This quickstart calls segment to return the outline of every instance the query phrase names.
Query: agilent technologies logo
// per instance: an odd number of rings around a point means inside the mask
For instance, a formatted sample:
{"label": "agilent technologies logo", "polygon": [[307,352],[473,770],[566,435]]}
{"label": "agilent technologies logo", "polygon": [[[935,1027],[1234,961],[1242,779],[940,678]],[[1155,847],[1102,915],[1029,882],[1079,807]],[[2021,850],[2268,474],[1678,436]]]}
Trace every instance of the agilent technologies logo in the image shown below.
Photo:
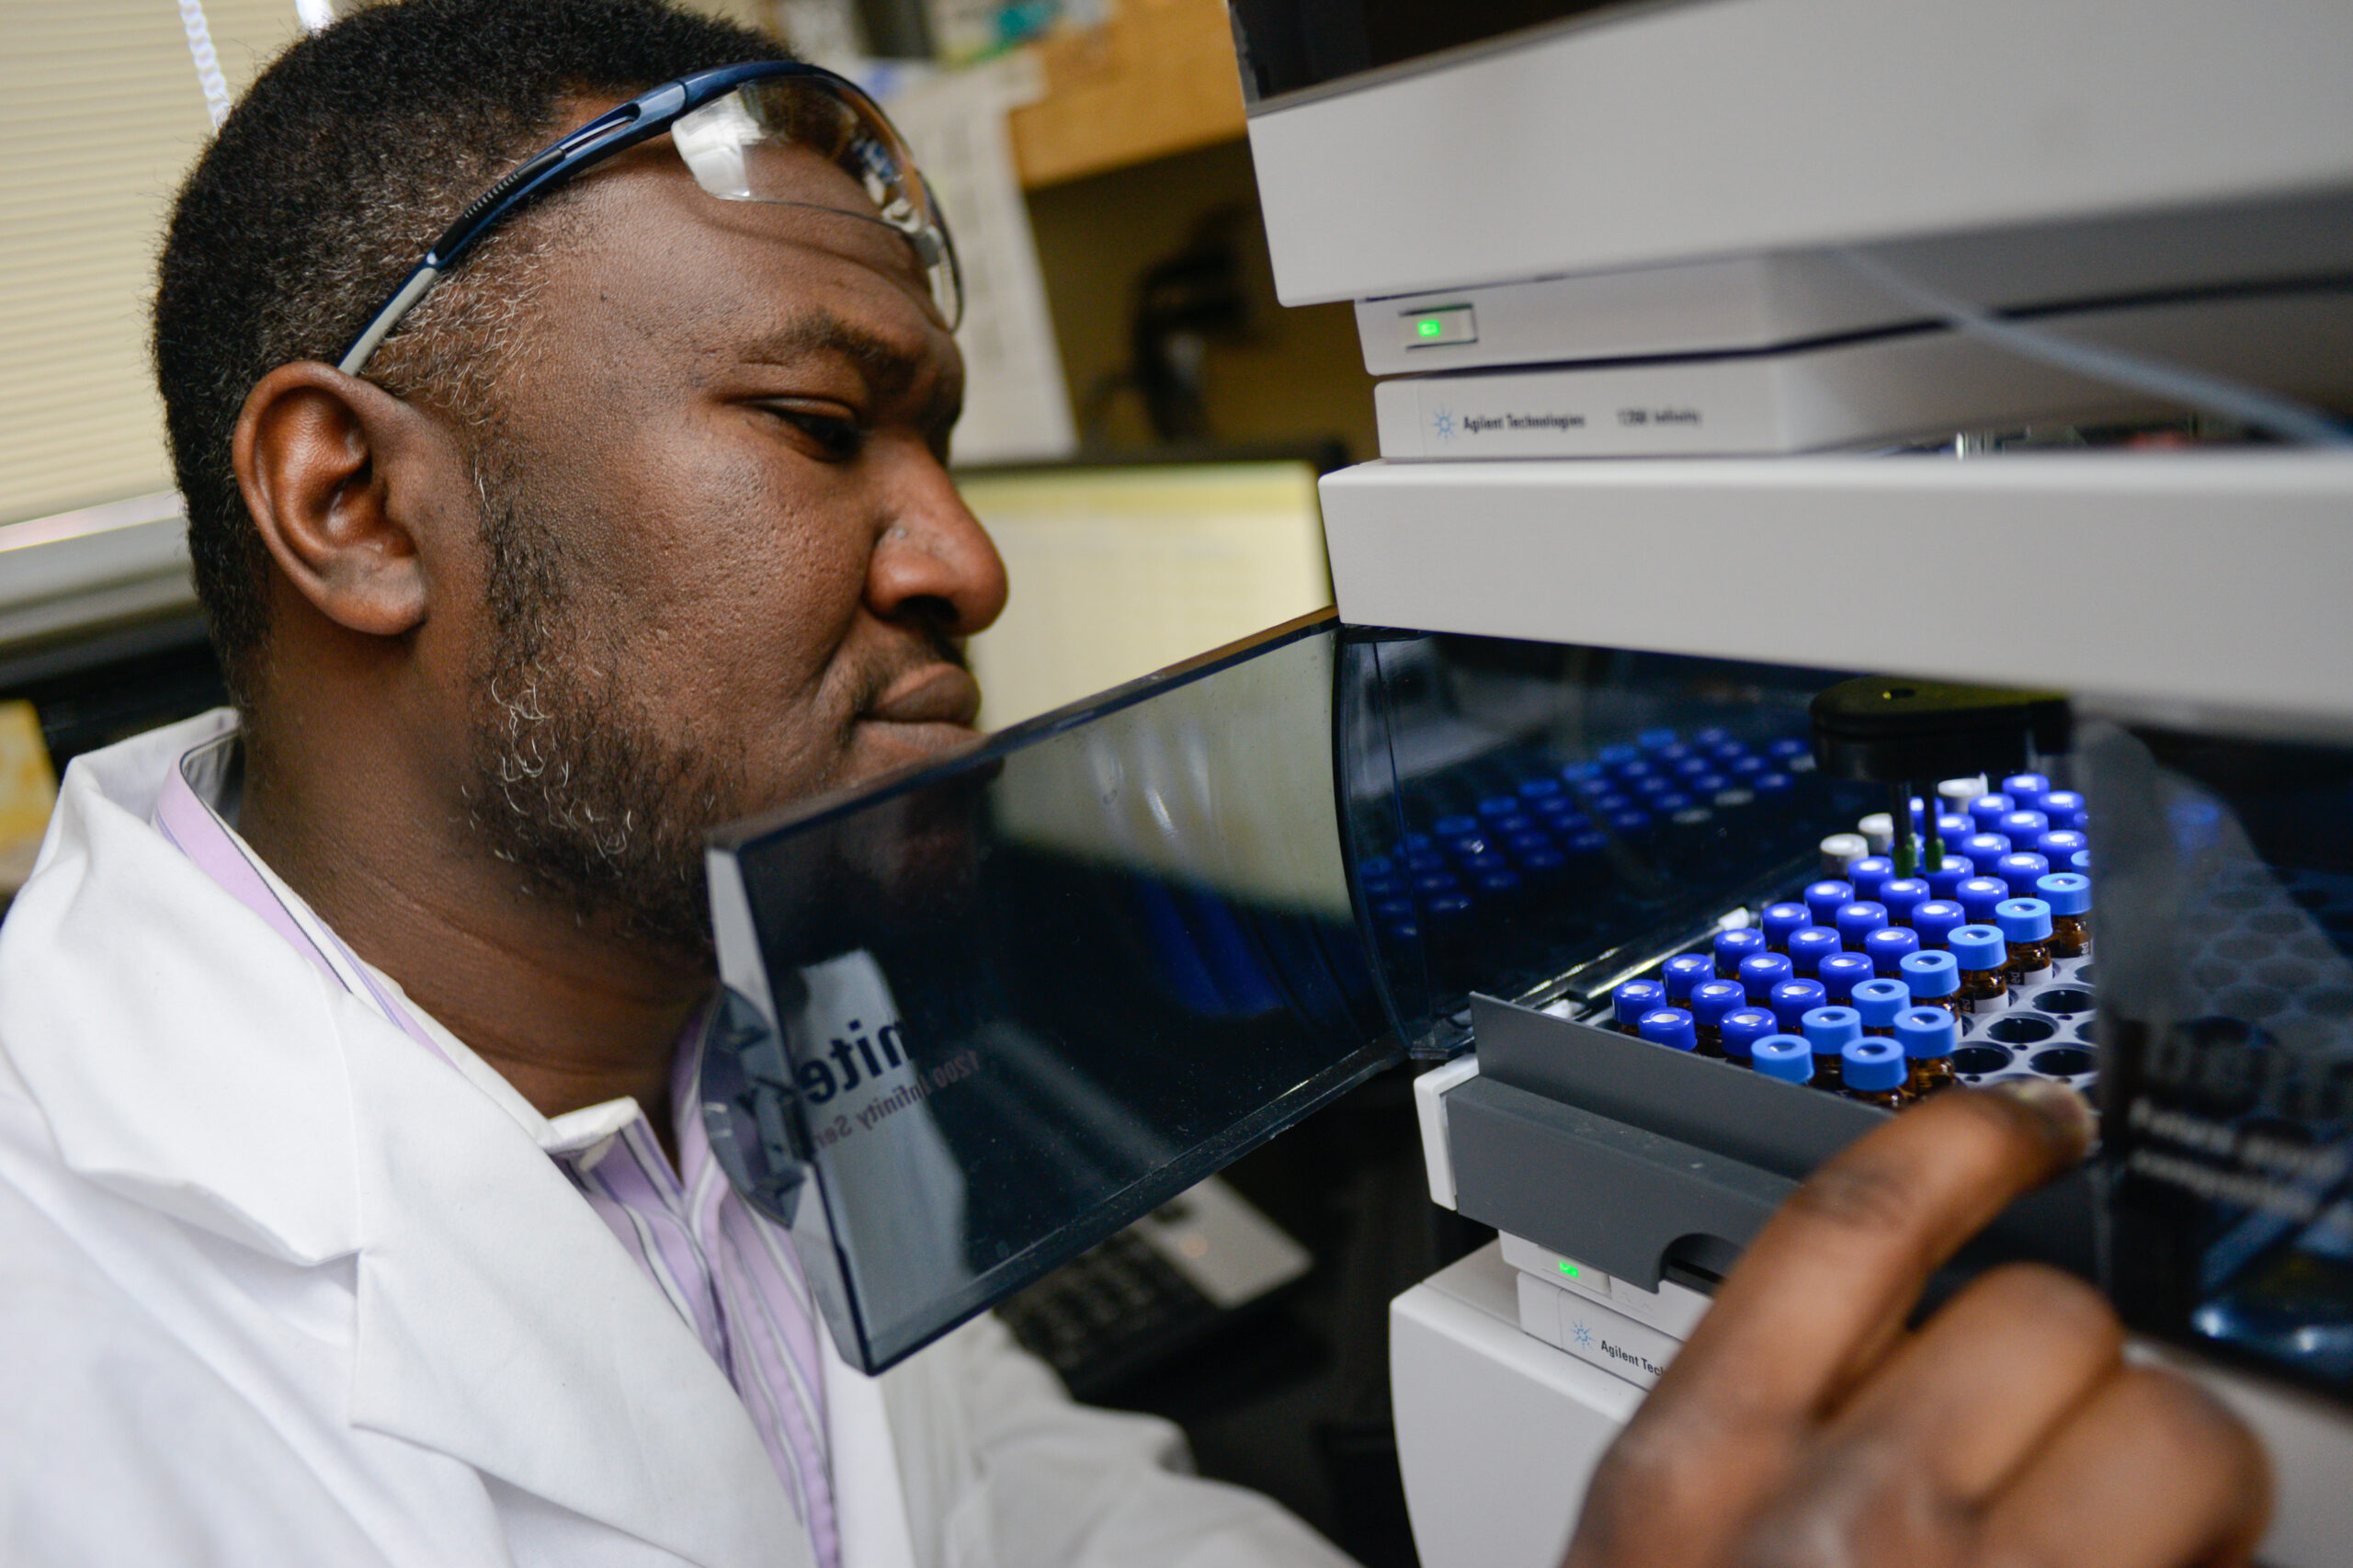
{"label": "agilent technologies logo", "polygon": [[1439,440],[1450,443],[1454,439],[1457,429],[1455,418],[1449,407],[1440,407],[1434,415],[1432,420],[1433,432]]}
{"label": "agilent technologies logo", "polygon": [[1582,1321],[1577,1321],[1571,1331],[1577,1346],[1589,1347],[1592,1343],[1592,1334],[1586,1324]]}

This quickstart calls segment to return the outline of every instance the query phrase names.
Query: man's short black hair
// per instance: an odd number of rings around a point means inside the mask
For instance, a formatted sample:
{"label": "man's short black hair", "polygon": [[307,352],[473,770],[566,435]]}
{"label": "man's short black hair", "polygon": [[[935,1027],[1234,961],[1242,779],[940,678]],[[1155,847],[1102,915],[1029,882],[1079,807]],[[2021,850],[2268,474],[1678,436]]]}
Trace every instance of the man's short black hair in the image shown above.
{"label": "man's short black hair", "polygon": [[[567,99],[629,96],[692,71],[745,61],[790,57],[779,40],[651,0],[399,0],[369,6],[291,46],[252,85],[182,187],[165,235],[153,315],[153,350],[177,480],[186,506],[197,589],[233,692],[248,707],[267,630],[267,555],[245,511],[230,456],[236,421],[250,389],[277,365],[309,359],[333,363],[441,232],[503,173],[557,135]],[[517,277],[529,261],[535,226],[529,217],[486,241],[386,342],[367,374],[390,390],[466,414],[467,391],[494,371]]]}

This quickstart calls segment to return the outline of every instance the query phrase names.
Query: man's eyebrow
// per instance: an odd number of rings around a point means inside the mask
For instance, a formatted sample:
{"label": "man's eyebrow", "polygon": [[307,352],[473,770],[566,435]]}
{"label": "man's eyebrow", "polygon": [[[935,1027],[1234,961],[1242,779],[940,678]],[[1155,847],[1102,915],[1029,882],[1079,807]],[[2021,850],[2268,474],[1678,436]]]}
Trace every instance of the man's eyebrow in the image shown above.
{"label": "man's eyebrow", "polygon": [[756,362],[784,364],[817,354],[833,354],[850,362],[877,394],[888,396],[904,391],[917,379],[927,359],[923,352],[849,322],[825,310],[814,310],[799,316],[778,331],[744,346],[743,358]]}

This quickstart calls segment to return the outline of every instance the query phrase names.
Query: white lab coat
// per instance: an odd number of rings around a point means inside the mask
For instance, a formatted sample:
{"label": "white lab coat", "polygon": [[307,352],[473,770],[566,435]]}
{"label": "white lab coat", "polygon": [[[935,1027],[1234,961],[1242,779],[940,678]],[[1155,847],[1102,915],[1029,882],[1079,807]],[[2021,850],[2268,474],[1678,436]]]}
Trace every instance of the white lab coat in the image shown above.
{"label": "white lab coat", "polygon": [[[84,757],[70,772],[37,870],[0,929],[0,1562],[49,1565],[234,1564],[803,1567],[811,1551],[746,1413],[715,1362],[511,1113],[320,972],[148,825],[160,781],[179,754],[228,722],[215,714]],[[833,1362],[824,1387],[846,1568],[1345,1568],[1334,1550],[1264,1498],[1177,1474],[1182,1441],[1165,1424],[1072,1405],[1046,1370],[984,1318],[876,1380]]]}

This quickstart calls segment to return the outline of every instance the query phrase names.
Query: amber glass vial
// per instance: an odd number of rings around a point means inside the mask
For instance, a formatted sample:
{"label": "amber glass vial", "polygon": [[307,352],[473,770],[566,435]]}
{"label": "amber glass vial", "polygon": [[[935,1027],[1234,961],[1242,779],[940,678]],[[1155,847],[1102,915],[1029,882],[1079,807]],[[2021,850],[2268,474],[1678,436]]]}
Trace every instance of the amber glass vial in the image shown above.
{"label": "amber glass vial", "polygon": [[1979,1015],[2000,1012],[2008,1006],[2007,989],[2003,971],[2009,953],[2001,929],[1989,925],[1972,925],[1955,928],[1949,937],[1949,949],[1960,966],[1960,984],[1955,994],[1961,1013]]}

